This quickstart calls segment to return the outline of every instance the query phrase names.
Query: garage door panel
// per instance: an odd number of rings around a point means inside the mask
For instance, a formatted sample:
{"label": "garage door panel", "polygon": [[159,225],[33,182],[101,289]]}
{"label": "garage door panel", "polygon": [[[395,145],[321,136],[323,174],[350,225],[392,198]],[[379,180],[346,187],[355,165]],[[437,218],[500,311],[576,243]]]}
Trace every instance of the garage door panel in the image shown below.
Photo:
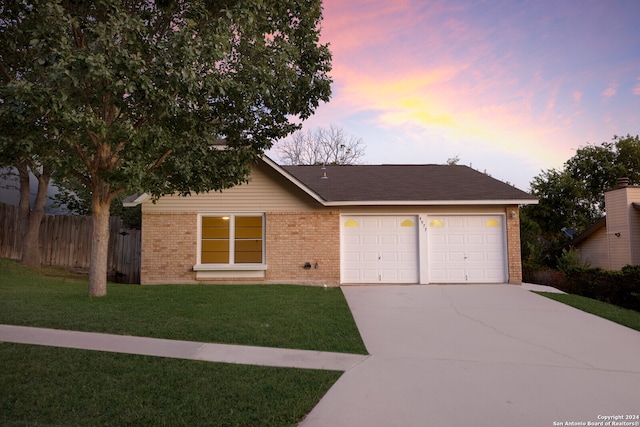
{"label": "garage door panel", "polygon": [[447,262],[463,262],[465,258],[465,253],[463,252],[453,252],[453,251],[446,254],[445,253],[445,258]]}
{"label": "garage door panel", "polygon": [[379,228],[384,229],[388,229],[395,230],[398,224],[397,217],[380,217],[378,218]]}
{"label": "garage door panel", "polygon": [[430,242],[435,245],[433,246],[439,247],[446,243],[446,237],[444,234],[440,235],[433,233],[429,236],[429,237]]}
{"label": "garage door panel", "polygon": [[359,261],[360,261],[364,263],[368,263],[377,264],[379,256],[377,252],[361,252],[360,254]]}
{"label": "garage door panel", "polygon": [[449,282],[463,282],[466,276],[466,270],[460,269],[447,269],[446,272],[445,276],[445,280]]}
{"label": "garage door panel", "polygon": [[493,264],[494,262],[497,263],[503,261],[504,257],[505,256],[501,253],[497,252],[490,252],[486,253],[486,259],[488,262]]}
{"label": "garage door panel", "polygon": [[435,271],[436,267],[434,266],[441,263],[446,262],[446,253],[442,252],[435,253],[431,252],[430,255],[431,271]]}
{"label": "garage door panel", "polygon": [[487,277],[485,269],[475,269],[471,268],[469,269],[468,270],[468,281],[477,281],[481,282],[485,280]]}
{"label": "garage door panel", "polygon": [[416,283],[418,279],[418,246],[416,220],[415,216],[345,216],[341,218],[343,239],[343,283],[376,283],[380,282],[397,283]]}
{"label": "garage door panel", "polygon": [[437,216],[433,215],[428,219],[428,243],[429,275],[430,281],[435,283],[474,282],[504,282],[506,278],[506,255],[504,237],[505,233],[502,216],[498,215]]}
{"label": "garage door panel", "polygon": [[467,235],[467,244],[472,245],[483,245],[485,242],[484,236],[481,234],[471,234]]}
{"label": "garage door panel", "polygon": [[463,235],[458,235],[452,234],[446,236],[446,241],[448,245],[459,246],[461,246],[465,244],[465,236]]}
{"label": "garage door panel", "polygon": [[415,261],[416,257],[415,253],[409,252],[403,252],[399,254],[399,258],[400,262],[406,263]]}
{"label": "garage door panel", "polygon": [[485,239],[484,240],[485,244],[490,245],[494,245],[498,244],[502,242],[502,235],[495,234],[497,235],[485,235]]}
{"label": "garage door panel", "polygon": [[343,256],[343,258],[347,264],[349,264],[356,263],[360,261],[361,257],[359,253],[350,252],[346,252]]}
{"label": "garage door panel", "polygon": [[491,281],[499,281],[503,280],[503,278],[504,274],[502,269],[488,269],[486,270],[487,278]]}
{"label": "garage door panel", "polygon": [[430,273],[431,281],[434,282],[438,283],[442,283],[447,281],[446,270],[442,269],[434,268],[430,268]]}
{"label": "garage door panel", "polygon": [[444,222],[444,223],[447,228],[464,227],[465,222],[466,218],[462,217],[448,217]]}
{"label": "garage door panel", "polygon": [[481,263],[485,262],[485,253],[481,252],[468,252],[467,254],[466,261],[469,263]]}
{"label": "garage door panel", "polygon": [[399,277],[399,272],[395,269],[381,269],[380,272],[380,279],[384,282],[394,282],[398,281]]}
{"label": "garage door panel", "polygon": [[466,217],[465,220],[465,224],[467,228],[481,228],[482,226],[482,218],[480,217]]}
{"label": "garage door panel", "polygon": [[398,243],[398,236],[392,235],[383,235],[381,236],[380,237],[380,241],[381,245],[386,245],[395,247]]}
{"label": "garage door panel", "polygon": [[399,258],[399,254],[394,252],[383,252],[380,257],[381,264],[382,263],[394,263],[398,262]]}
{"label": "garage door panel", "polygon": [[355,235],[346,235],[346,233],[343,237],[343,241],[345,245],[351,245],[356,246],[360,244],[360,240],[359,236]]}
{"label": "garage door panel", "polygon": [[362,270],[361,279],[366,283],[375,283],[379,281],[379,276],[377,267],[376,267],[372,269],[364,269]]}
{"label": "garage door panel", "polygon": [[412,235],[402,235],[400,236],[399,237],[399,244],[407,247],[411,247],[412,249],[416,243],[416,237]]}
{"label": "garage door panel", "polygon": [[360,244],[365,245],[376,245],[377,247],[379,240],[379,236],[366,235],[362,235],[360,239]]}

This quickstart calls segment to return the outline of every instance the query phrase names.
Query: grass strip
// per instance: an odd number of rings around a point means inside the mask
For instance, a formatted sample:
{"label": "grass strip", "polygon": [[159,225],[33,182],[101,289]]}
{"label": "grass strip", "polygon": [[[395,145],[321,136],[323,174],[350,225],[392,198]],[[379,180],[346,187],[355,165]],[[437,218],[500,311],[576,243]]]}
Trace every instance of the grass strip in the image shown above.
{"label": "grass strip", "polygon": [[0,323],[16,325],[195,341],[363,354],[367,353],[343,294],[339,288],[327,288],[285,285],[181,285],[139,286],[108,283],[108,296],[100,298],[88,298],[88,278],[71,274],[63,270],[50,268],[27,268],[14,261],[0,258]]}
{"label": "grass strip", "polygon": [[0,343],[0,425],[13,426],[112,426],[135,425],[162,426],[292,426],[301,421],[340,376],[340,372],[277,368],[213,363],[16,344]]}
{"label": "grass strip", "polygon": [[578,309],[598,316],[628,327],[635,330],[640,331],[640,313],[636,311],[623,308],[615,305],[589,298],[577,295],[541,292],[536,293],[546,297],[566,304]]}

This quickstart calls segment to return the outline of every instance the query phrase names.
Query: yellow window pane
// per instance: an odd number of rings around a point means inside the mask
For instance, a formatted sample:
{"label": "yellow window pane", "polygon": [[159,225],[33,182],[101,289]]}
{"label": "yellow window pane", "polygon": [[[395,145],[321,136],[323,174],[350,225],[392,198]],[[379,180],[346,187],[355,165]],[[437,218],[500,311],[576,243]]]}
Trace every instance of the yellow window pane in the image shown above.
{"label": "yellow window pane", "polygon": [[229,227],[229,223],[230,221],[229,217],[202,217],[202,226],[205,227]]}
{"label": "yellow window pane", "polygon": [[261,251],[262,247],[262,240],[237,240],[235,243],[235,249],[236,253],[240,252],[251,251]]}
{"label": "yellow window pane", "polygon": [[202,251],[222,251],[229,252],[229,240],[202,240]]}
{"label": "yellow window pane", "polygon": [[262,251],[258,252],[235,252],[235,263],[262,263]]}
{"label": "yellow window pane", "polygon": [[262,227],[262,216],[251,217],[249,216],[236,216],[235,221],[236,227]]}
{"label": "yellow window pane", "polygon": [[201,263],[205,264],[210,263],[225,263],[225,264],[229,263],[229,252],[204,252],[203,250],[201,257]]}
{"label": "yellow window pane", "polygon": [[262,239],[262,227],[236,227],[235,231],[235,235],[236,239]]}
{"label": "yellow window pane", "polygon": [[207,227],[202,227],[202,238],[229,239],[229,228]]}

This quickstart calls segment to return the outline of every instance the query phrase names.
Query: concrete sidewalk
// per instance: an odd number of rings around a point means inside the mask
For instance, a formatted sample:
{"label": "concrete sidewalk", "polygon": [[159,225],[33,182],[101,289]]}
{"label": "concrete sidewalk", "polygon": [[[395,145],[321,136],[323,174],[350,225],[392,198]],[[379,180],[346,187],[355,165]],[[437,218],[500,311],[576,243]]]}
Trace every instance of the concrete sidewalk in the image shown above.
{"label": "concrete sidewalk", "polygon": [[369,356],[349,354],[303,350],[298,350],[219,344],[150,338],[98,333],[94,333],[5,325],[0,325],[0,341],[16,343],[40,345],[132,354],[216,362],[310,369],[345,371],[360,363]]}
{"label": "concrete sidewalk", "polygon": [[624,425],[640,425],[640,388],[640,332],[586,313],[512,285],[461,285],[457,286],[380,286],[342,287],[366,346],[371,356],[343,374],[302,423],[302,427],[379,426],[526,426],[586,425],[605,421],[608,416],[631,416]]}

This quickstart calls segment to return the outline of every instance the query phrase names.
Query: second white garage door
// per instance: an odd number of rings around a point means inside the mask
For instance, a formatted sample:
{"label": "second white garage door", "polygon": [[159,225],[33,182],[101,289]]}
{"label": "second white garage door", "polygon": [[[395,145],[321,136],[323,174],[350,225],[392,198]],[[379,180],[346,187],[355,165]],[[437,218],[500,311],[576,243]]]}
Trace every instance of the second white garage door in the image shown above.
{"label": "second white garage door", "polygon": [[343,216],[341,220],[342,236],[342,283],[418,283],[418,251],[417,216]]}
{"label": "second white garage door", "polygon": [[506,279],[506,263],[504,217],[499,215],[492,216],[428,216],[429,278],[430,283],[504,283]]}

